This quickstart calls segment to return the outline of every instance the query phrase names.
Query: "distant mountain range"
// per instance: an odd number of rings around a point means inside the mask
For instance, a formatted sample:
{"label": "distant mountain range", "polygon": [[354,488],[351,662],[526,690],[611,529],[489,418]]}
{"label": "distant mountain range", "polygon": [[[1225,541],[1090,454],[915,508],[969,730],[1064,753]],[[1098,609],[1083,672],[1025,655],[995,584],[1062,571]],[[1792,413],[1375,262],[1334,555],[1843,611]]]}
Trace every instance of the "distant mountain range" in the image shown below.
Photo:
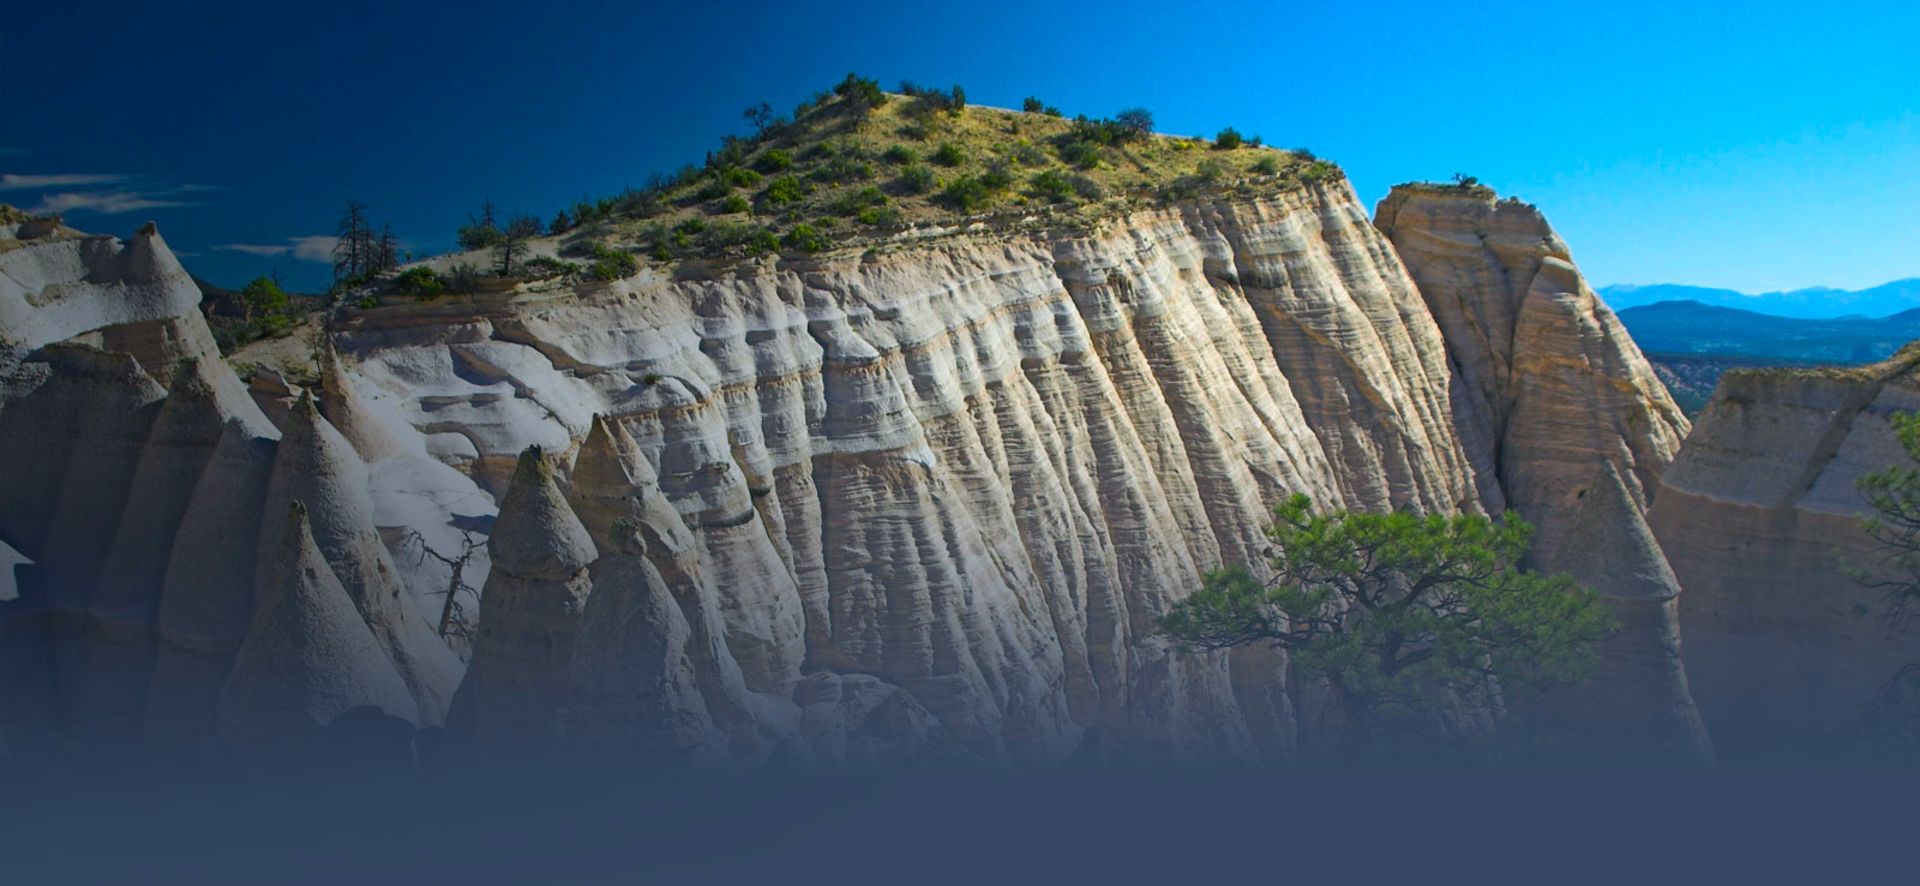
{"label": "distant mountain range", "polygon": [[1791,318],[1689,301],[1675,301],[1617,310],[1619,317],[1643,352],[1654,354],[1734,356],[1815,363],[1863,363],[1885,359],[1906,343],[1920,337],[1920,307],[1878,318],[1857,316],[1822,319]]}
{"label": "distant mountain range", "polygon": [[1895,281],[1867,289],[1853,291],[1820,287],[1755,295],[1730,290],[1672,284],[1606,286],[1598,290],[1606,303],[1617,311],[1664,302],[1695,302],[1705,305],[1739,309],[1792,318],[1820,319],[1850,316],[1881,317],[1920,307],[1920,277]]}

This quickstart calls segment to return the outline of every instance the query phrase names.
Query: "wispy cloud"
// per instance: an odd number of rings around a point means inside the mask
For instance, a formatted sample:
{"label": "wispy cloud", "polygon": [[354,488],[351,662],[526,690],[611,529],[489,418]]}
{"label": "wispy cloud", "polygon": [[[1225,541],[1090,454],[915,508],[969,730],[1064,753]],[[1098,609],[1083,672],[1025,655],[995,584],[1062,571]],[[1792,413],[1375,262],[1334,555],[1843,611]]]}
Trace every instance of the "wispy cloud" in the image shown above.
{"label": "wispy cloud", "polygon": [[73,212],[116,214],[152,209],[198,205],[197,195],[220,189],[214,186],[172,181],[162,177],[109,173],[62,173],[26,174],[0,173],[0,192],[27,192],[30,196],[37,194],[39,202],[28,210],[40,214],[63,214]]}
{"label": "wispy cloud", "polygon": [[250,255],[266,257],[284,255],[291,252],[293,247],[286,245],[248,244],[223,244],[212,247],[216,250],[237,252]]}
{"label": "wispy cloud", "polygon": [[[127,180],[128,176],[120,174],[12,174],[0,174],[0,191],[33,190],[56,188],[89,187],[116,184]],[[7,151],[0,147],[0,155]]]}
{"label": "wispy cloud", "polygon": [[289,255],[300,260],[331,263],[334,249],[339,238],[329,235],[310,235],[290,238],[283,244],[252,244],[238,243],[217,245],[213,249],[264,257]]}
{"label": "wispy cloud", "polygon": [[309,261],[330,262],[335,248],[338,243],[338,237],[329,234],[290,238],[294,257]]}
{"label": "wispy cloud", "polygon": [[71,212],[91,212],[103,214],[117,214],[157,208],[166,208],[198,205],[193,202],[173,198],[174,191],[117,190],[92,192],[54,192],[43,195],[41,202],[29,211],[38,214],[63,214]]}

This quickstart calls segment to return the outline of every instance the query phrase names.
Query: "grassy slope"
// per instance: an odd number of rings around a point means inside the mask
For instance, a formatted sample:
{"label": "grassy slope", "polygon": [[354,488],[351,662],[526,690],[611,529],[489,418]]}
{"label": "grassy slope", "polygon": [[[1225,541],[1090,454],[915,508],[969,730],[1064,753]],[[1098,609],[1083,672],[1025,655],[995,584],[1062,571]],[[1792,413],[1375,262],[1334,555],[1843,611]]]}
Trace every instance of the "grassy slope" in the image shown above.
{"label": "grassy slope", "polygon": [[[658,265],[688,258],[739,257],[767,252],[767,233],[781,240],[780,253],[872,246],[916,227],[922,231],[975,221],[1000,222],[1037,218],[1052,226],[1080,226],[1142,208],[1210,195],[1271,193],[1301,186],[1304,180],[1337,180],[1339,168],[1301,153],[1253,147],[1217,151],[1200,139],[1154,135],[1127,143],[1096,148],[1098,163],[1086,169],[1064,161],[1062,144],[1071,139],[1072,119],[970,105],[958,112],[932,109],[924,100],[891,94],[885,104],[859,115],[838,97],[750,145],[736,165],[716,161],[650,196],[643,194],[568,236],[564,254],[589,256],[594,242],[617,247]],[[957,179],[987,180],[995,168],[1012,181],[1005,187],[989,190],[978,206],[962,207],[946,191]],[[794,203],[779,203],[772,186],[782,176],[794,176],[803,194]],[[1034,179],[1048,172],[1077,184],[1071,193],[1047,193]],[[933,186],[917,193],[906,180],[915,166],[933,173]],[[776,149],[792,157],[792,167],[775,171],[765,160]],[[945,166],[934,159],[944,145],[952,145],[963,159]],[[821,235],[813,244],[796,245],[794,231],[804,225]],[[724,185],[729,167],[754,171],[742,183]],[[860,208],[873,208],[863,220]]]}

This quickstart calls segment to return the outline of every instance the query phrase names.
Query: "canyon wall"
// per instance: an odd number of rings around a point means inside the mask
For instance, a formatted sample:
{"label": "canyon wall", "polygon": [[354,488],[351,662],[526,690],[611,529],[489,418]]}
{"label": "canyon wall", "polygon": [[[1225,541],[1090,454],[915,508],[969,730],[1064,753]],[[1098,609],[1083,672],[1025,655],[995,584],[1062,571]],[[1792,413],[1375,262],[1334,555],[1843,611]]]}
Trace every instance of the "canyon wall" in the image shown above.
{"label": "canyon wall", "polygon": [[1649,519],[1687,593],[1681,599],[1688,669],[1702,709],[1732,754],[1745,756],[1783,754],[1829,757],[1850,747],[1844,739],[1860,730],[1862,710],[1902,665],[1920,658],[1920,635],[1888,625],[1886,591],[1866,587],[1848,574],[1849,566],[1873,571],[1880,554],[1859,523],[1867,507],[1855,484],[1865,473],[1910,463],[1887,421],[1892,414],[1920,409],[1920,353],[1910,348],[1888,362],[1868,367],[1822,370],[1737,370],[1725,375],[1682,452],[1663,477]]}
{"label": "canyon wall", "polygon": [[[1,465],[63,459],[71,439],[125,468],[94,472],[83,485],[50,471],[6,474],[0,493],[21,517],[0,527],[0,542],[33,562],[8,626],[53,641],[8,647],[16,685],[49,686],[34,702],[63,719],[192,738],[249,709],[225,672],[285,617],[252,618],[254,583],[282,562],[312,569],[293,585],[276,578],[273,599],[320,601],[335,648],[365,648],[340,620],[336,585],[386,657],[357,671],[363,707],[407,720],[389,668],[414,700],[414,721],[433,726],[446,713],[450,747],[559,738],[678,759],[849,764],[930,758],[989,763],[1058,761],[1078,754],[1142,761],[1290,761],[1311,718],[1274,650],[1179,655],[1153,622],[1202,572],[1225,563],[1259,564],[1270,507],[1288,493],[1305,492],[1327,508],[1497,512],[1511,505],[1543,526],[1543,543],[1568,533],[1598,469],[1609,466],[1635,520],[1687,425],[1532,207],[1485,195],[1395,191],[1376,228],[1345,182],[1133,213],[1078,232],[974,228],[860,254],[715,265],[688,262],[606,283],[526,284],[511,291],[342,311],[317,359],[322,381],[292,404],[255,385],[267,410],[205,349],[197,312],[38,325],[0,398]],[[447,574],[418,547],[457,551],[463,531],[493,534],[466,577],[484,584],[468,677],[449,699],[449,652],[430,629]],[[289,712],[337,711],[352,694],[291,669]],[[94,549],[129,548],[107,581],[83,567]],[[192,410],[189,446],[149,413]],[[100,515],[173,529],[172,545]],[[1667,672],[1652,682],[1662,705],[1684,690]],[[71,298],[111,302],[110,285],[73,289]],[[145,231],[124,251],[160,253]]]}

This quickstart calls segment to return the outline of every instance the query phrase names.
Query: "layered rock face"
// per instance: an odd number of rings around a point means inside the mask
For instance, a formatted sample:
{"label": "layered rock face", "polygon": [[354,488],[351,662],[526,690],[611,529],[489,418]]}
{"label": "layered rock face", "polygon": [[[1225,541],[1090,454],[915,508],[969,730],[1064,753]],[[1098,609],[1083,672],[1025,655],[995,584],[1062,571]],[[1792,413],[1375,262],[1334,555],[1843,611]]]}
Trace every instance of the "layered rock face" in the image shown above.
{"label": "layered rock face", "polygon": [[[1396,193],[1377,230],[1344,182],[1249,198],[1140,211],[1082,232],[959,230],[853,255],[654,270],[610,283],[556,284],[343,313],[321,358],[320,404],[296,400],[274,426],[224,368],[202,359],[200,375],[154,370],[174,352],[143,342],[196,340],[197,315],[170,315],[184,333],[31,345],[0,408],[0,441],[26,459],[63,457],[40,427],[58,417],[100,451],[86,502],[42,472],[0,490],[34,516],[0,526],[0,540],[80,599],[22,586],[66,628],[28,631],[62,649],[16,657],[58,676],[44,701],[66,718],[91,706],[157,733],[191,742],[236,707],[222,693],[250,632],[254,590],[282,580],[289,515],[301,501],[323,572],[280,594],[331,599],[330,573],[383,654],[360,674],[392,672],[409,691],[419,725],[438,723],[458,669],[422,614],[445,584],[410,544],[444,551],[502,507],[471,578],[486,575],[473,660],[446,723],[456,746],[560,740],[676,759],[857,765],[928,759],[994,764],[1050,762],[1080,753],[1153,762],[1292,760],[1304,720],[1276,651],[1180,655],[1158,633],[1154,619],[1222,563],[1261,564],[1271,504],[1296,491],[1329,508],[1497,512],[1512,503],[1558,538],[1601,465],[1611,465],[1634,519],[1686,425],[1532,209]],[[50,531],[56,512],[145,510],[150,498],[161,508],[133,525],[177,524],[172,545],[118,540],[119,526]],[[108,612],[129,612],[110,693],[81,690],[98,671]],[[126,544],[118,574],[163,576],[101,594],[85,553]],[[1654,683],[1671,690],[1662,633]]]}
{"label": "layered rock face", "polygon": [[1883,364],[1847,370],[1744,370],[1727,373],[1696,425],[1683,452],[1665,474],[1648,519],[1687,591],[1681,599],[1688,668],[1701,707],[1732,756],[1783,752],[1828,753],[1822,741],[1859,723],[1860,706],[1871,699],[1901,665],[1920,657],[1920,637],[1909,631],[1891,631],[1883,619],[1885,592],[1864,587],[1847,574],[1847,565],[1870,569],[1877,559],[1874,544],[1859,525],[1867,505],[1855,486],[1862,474],[1909,463],[1887,420],[1892,414],[1920,409],[1920,354],[1910,349]]}
{"label": "layered rock face", "polygon": [[1621,325],[1573,264],[1567,247],[1535,207],[1476,188],[1401,186],[1377,207],[1377,223],[1401,256],[1441,329],[1459,383],[1454,392],[1459,434],[1474,464],[1494,466],[1505,502],[1538,528],[1531,565],[1544,571],[1568,573],[1609,599],[1622,629],[1601,644],[1601,666],[1592,686],[1552,705],[1563,710],[1579,710],[1583,733],[1610,733],[1635,755],[1651,754],[1685,765],[1710,762],[1713,753],[1680,657],[1680,588],[1642,519],[1661,477],[1688,435],[1690,424]]}

